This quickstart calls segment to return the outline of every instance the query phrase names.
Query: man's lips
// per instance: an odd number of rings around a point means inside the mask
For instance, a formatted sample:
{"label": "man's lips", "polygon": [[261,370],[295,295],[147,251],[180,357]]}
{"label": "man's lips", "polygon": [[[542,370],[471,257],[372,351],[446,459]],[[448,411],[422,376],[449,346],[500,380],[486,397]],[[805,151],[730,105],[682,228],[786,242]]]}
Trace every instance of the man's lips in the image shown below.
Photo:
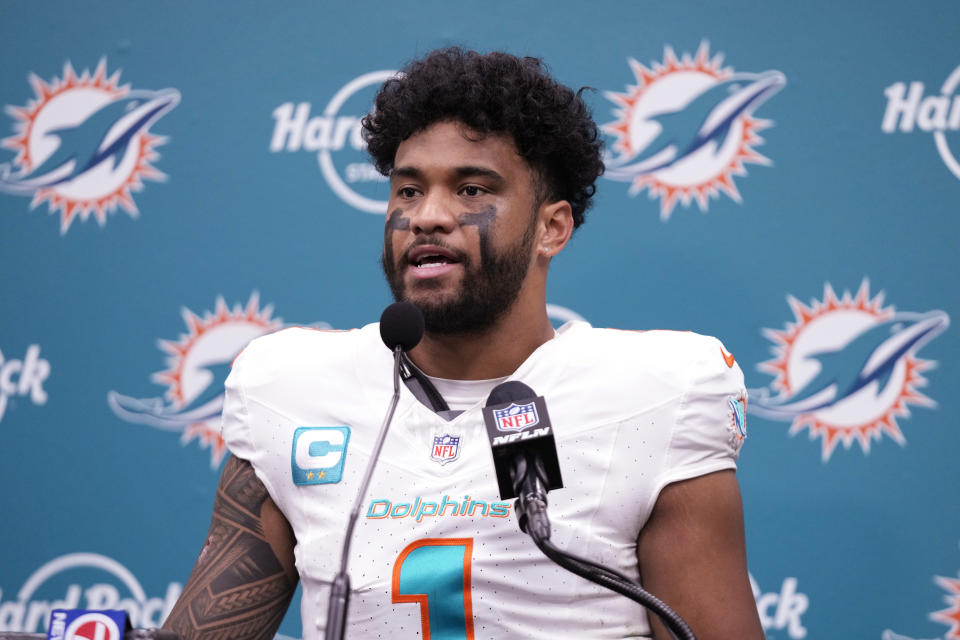
{"label": "man's lips", "polygon": [[456,269],[461,262],[457,252],[441,246],[424,244],[415,246],[408,250],[405,255],[405,261],[408,272],[417,278],[432,278]]}

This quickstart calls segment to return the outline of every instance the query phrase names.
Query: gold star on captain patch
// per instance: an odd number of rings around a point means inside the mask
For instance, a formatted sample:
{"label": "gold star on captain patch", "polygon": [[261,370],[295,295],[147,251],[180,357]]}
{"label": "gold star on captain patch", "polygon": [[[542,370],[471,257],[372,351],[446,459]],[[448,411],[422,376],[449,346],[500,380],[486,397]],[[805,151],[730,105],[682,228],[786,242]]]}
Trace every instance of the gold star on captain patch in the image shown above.
{"label": "gold star on captain patch", "polygon": [[313,472],[308,472],[307,475],[307,479],[313,479],[313,475],[314,476]]}
{"label": "gold star on captain patch", "polygon": [[324,479],[325,475],[325,473],[322,469],[318,474],[317,473],[318,479]]}

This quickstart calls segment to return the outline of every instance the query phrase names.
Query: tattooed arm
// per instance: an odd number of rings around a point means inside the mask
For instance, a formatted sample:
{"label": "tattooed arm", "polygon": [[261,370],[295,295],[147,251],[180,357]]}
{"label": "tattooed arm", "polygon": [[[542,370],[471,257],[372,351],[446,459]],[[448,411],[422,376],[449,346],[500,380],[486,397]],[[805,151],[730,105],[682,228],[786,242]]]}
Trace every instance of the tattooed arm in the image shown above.
{"label": "tattooed arm", "polygon": [[225,464],[217,491],[209,534],[183,592],[162,628],[178,633],[185,640],[265,640],[273,637],[282,620],[297,586],[298,577],[294,562],[294,536],[289,524],[270,497],[249,462],[231,456]]}

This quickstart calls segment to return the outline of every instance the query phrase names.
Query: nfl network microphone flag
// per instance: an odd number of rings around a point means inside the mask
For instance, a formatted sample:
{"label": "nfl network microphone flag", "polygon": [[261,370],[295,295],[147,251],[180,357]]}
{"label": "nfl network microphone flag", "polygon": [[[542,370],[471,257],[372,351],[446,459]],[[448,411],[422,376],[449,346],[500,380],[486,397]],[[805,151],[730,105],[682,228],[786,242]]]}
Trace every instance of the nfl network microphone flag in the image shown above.
{"label": "nfl network microphone flag", "polygon": [[85,610],[79,609],[69,610],[57,609],[52,611],[47,633],[46,640],[123,640],[125,631],[132,629],[127,614],[124,610]]}
{"label": "nfl network microphone flag", "polygon": [[511,482],[510,464],[515,456],[533,453],[540,457],[547,475],[547,489],[563,488],[552,427],[544,398],[540,395],[485,406],[482,411],[489,441],[491,445],[501,498],[505,500],[517,497]]}

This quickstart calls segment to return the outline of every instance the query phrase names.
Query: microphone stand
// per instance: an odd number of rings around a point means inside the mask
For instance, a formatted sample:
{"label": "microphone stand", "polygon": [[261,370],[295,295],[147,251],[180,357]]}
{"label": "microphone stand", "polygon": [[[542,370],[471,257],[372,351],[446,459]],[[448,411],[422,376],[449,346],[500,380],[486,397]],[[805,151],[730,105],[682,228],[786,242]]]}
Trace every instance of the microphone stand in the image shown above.
{"label": "microphone stand", "polygon": [[345,631],[347,609],[350,590],[350,582],[347,570],[349,551],[352,535],[361,507],[370,483],[375,465],[378,459],[399,400],[400,361],[403,348],[400,344],[393,349],[394,358],[393,379],[394,392],[389,405],[353,507],[350,513],[342,550],[340,569],[332,584],[329,598],[327,620],[325,632],[325,640],[343,640]]}

